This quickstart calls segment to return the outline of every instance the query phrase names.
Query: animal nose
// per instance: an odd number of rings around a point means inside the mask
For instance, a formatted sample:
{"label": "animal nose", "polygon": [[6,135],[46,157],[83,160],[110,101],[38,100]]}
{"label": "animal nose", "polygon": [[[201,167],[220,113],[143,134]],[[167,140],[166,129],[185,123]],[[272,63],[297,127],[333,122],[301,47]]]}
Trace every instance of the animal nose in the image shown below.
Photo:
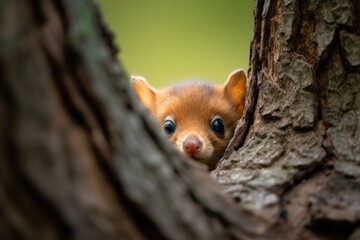
{"label": "animal nose", "polygon": [[183,148],[184,152],[188,154],[188,155],[192,155],[197,153],[201,151],[202,149],[202,143],[198,137],[194,135],[189,135],[185,140],[183,143]]}

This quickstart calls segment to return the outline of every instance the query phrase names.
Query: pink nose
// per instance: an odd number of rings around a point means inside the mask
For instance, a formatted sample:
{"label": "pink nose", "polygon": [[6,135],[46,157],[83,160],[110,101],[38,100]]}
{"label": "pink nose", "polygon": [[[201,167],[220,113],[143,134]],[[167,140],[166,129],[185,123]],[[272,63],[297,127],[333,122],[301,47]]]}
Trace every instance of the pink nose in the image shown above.
{"label": "pink nose", "polygon": [[188,154],[189,155],[193,155],[201,151],[202,147],[202,143],[198,137],[194,135],[189,135],[185,140],[183,143],[183,148],[184,152]]}

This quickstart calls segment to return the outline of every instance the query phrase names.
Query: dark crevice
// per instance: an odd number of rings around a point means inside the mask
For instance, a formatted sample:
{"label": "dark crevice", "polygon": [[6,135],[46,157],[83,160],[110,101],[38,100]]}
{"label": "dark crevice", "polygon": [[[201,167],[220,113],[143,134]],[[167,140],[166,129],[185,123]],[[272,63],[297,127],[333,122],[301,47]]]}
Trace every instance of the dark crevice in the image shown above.
{"label": "dark crevice", "polygon": [[243,146],[253,124],[255,117],[255,112],[258,100],[258,94],[259,90],[257,84],[258,80],[258,76],[254,76],[253,87],[252,93],[249,97],[253,100],[250,101],[250,107],[249,105],[247,111],[244,112],[245,116],[244,117],[245,120],[244,127],[240,128],[235,132],[235,136],[239,136],[236,140],[236,144],[232,148],[236,151],[242,147]]}
{"label": "dark crevice", "polygon": [[57,67],[58,65],[55,60],[51,57],[47,51],[45,50],[46,55],[47,53],[47,61],[50,67],[56,88],[59,95],[65,108],[68,112],[68,116],[73,119],[74,122],[83,128],[88,132],[91,132],[91,128],[82,112],[78,110],[74,103],[73,99],[69,91],[68,90],[65,82],[67,81],[64,77],[61,70]]}
{"label": "dark crevice", "polygon": [[[317,97],[318,99],[318,112],[317,110],[318,117],[318,121],[323,120],[327,129],[329,127],[323,116],[324,113],[321,111],[325,111],[327,107],[327,96],[326,91],[328,90],[329,80],[325,75],[329,69],[328,70],[329,64],[327,63],[335,62],[334,59],[336,59],[336,55],[339,55],[341,59],[341,64],[346,73],[346,66],[344,66],[344,62],[346,62],[344,58],[341,53],[340,40],[339,35],[340,29],[338,28],[335,33],[332,41],[327,48],[326,53],[326,58],[320,59],[316,66],[315,74],[316,74],[315,80]],[[332,51],[328,50],[332,48]]]}
{"label": "dark crevice", "polygon": [[288,203],[287,200],[286,201],[284,197],[281,197],[279,203],[279,219],[280,219],[285,222],[288,221],[288,213],[286,207]]}
{"label": "dark crevice", "polygon": [[53,0],[52,2],[54,5],[57,11],[56,12],[58,13],[62,23],[63,24],[64,32],[68,32],[67,31],[69,27],[69,20],[65,10],[64,1],[58,0]]}
{"label": "dark crevice", "polygon": [[[358,0],[354,0],[352,1],[354,8],[353,16],[356,18],[354,25],[356,26],[360,26],[360,1]],[[360,35],[360,27],[356,27],[355,30],[357,35]]]}
{"label": "dark crevice", "polygon": [[230,142],[226,150],[222,159],[227,159],[230,155],[233,150],[237,151],[237,150],[243,146],[247,137],[249,133],[254,120],[255,110],[257,105],[258,99],[258,78],[262,65],[260,57],[261,34],[263,20],[262,16],[267,14],[264,11],[265,3],[270,4],[269,0],[257,0],[257,6],[255,6],[254,21],[254,33],[250,48],[250,67],[248,73],[248,81],[250,80],[249,88],[247,90],[245,102],[246,103],[242,119],[244,120],[243,124],[238,127],[235,132],[233,137]]}
{"label": "dark crevice", "polygon": [[[331,126],[329,125],[324,117],[325,112],[327,109],[327,95],[326,91],[328,90],[329,83],[329,79],[325,76],[326,72],[330,70],[326,67],[329,65],[324,62],[330,62],[338,55],[340,56],[341,60],[342,67],[345,71],[344,60],[341,53],[340,45],[339,32],[338,29],[334,37],[335,38],[331,44],[330,48],[336,51],[332,51],[328,58],[321,63],[316,70],[316,74],[317,78],[315,82],[316,82],[316,89],[318,100],[318,112],[317,110],[318,118],[318,122],[322,122],[324,124],[325,130],[323,137],[323,141],[322,146],[325,151],[327,156],[328,161],[329,165],[331,161],[336,155],[335,150],[330,139],[329,139],[327,135],[327,131]],[[324,90],[321,93],[320,89]]]}
{"label": "dark crevice", "polygon": [[296,39],[295,52],[302,56],[304,56],[307,62],[311,64],[312,66],[316,66],[317,57],[316,55],[317,53],[316,46],[313,40],[316,25],[315,24],[316,22],[314,13],[308,10],[309,6],[309,1],[299,1],[298,11],[299,17],[299,22],[296,34]]}
{"label": "dark crevice", "polygon": [[[40,27],[44,24],[46,23],[47,19],[46,15],[44,12],[43,7],[43,3],[40,1],[34,0],[30,0],[29,2],[36,24]],[[54,4],[57,14],[58,12],[65,31],[67,30],[69,25],[68,20],[66,16],[65,9],[62,3],[62,1],[58,0],[54,0],[49,3],[50,4]]]}
{"label": "dark crevice", "polygon": [[[1,57],[0,59],[0,96],[2,103],[3,106],[6,107],[6,112],[10,113],[8,114],[13,114],[15,110],[16,106],[16,104],[13,96],[11,87],[7,81],[6,70],[6,66],[7,65],[3,64]],[[0,114],[0,118],[5,118],[5,116],[1,116]],[[0,126],[0,127],[4,127],[5,126]]]}
{"label": "dark crevice", "polygon": [[[266,53],[269,46],[273,46],[274,37],[271,33],[271,27],[276,28],[278,26],[271,26],[272,22],[272,17],[275,16],[278,9],[278,1],[276,0],[270,1],[272,0],[265,0],[264,4],[259,7],[261,13],[258,13],[262,16],[255,16],[255,20],[259,18],[259,23],[255,23],[254,36],[258,36],[256,41],[259,45],[259,60],[262,64],[262,69],[265,69],[269,67],[269,59],[265,59]],[[273,21],[274,25],[277,21]],[[253,65],[258,66],[257,63]],[[254,72],[258,74],[258,71]],[[252,38],[255,39],[255,37]],[[252,60],[250,63],[251,64]]]}
{"label": "dark crevice", "polygon": [[339,30],[337,30],[335,34],[334,38],[332,42],[328,48],[333,50],[328,54],[326,59],[321,60],[317,66],[316,72],[315,83],[316,94],[318,102],[317,112],[318,118],[318,122],[324,123],[325,131],[323,136],[323,147],[327,155],[328,159],[331,159],[336,156],[335,151],[330,140],[328,139],[327,134],[327,130],[331,127],[324,117],[324,115],[327,109],[327,92],[329,84],[329,79],[326,75],[328,71],[330,71],[328,62],[335,62],[337,56],[340,56],[341,60],[341,66],[344,70],[344,73],[346,73],[346,69],[344,65],[344,60],[341,54],[339,34]]}
{"label": "dark crevice", "polygon": [[352,223],[344,221],[337,222],[324,219],[325,220],[319,220],[314,223],[310,224],[312,225],[307,225],[306,228],[308,229],[321,239],[335,240],[342,239],[348,239],[354,230],[356,226]]}
{"label": "dark crevice", "polygon": [[36,23],[38,26],[42,26],[46,21],[46,17],[43,11],[41,2],[34,0],[30,0],[29,2],[31,10],[31,14],[32,12]]}
{"label": "dark crevice", "polygon": [[324,64],[318,64],[317,67],[315,74],[315,86],[317,101],[318,106],[317,109],[317,114],[318,122],[323,120],[326,128],[328,127],[326,121],[324,121],[324,115],[323,111],[326,111],[327,105],[327,96],[328,82],[328,78],[323,75],[325,75],[327,70],[327,66]]}
{"label": "dark crevice", "polygon": [[105,112],[101,109],[105,109],[101,105],[97,100],[95,93],[91,90],[92,85],[85,83],[86,79],[91,79],[85,75],[86,73],[81,65],[79,64],[81,61],[80,57],[73,51],[67,51],[65,59],[67,63],[67,67],[70,73],[74,78],[74,83],[76,86],[78,91],[82,98],[86,103],[97,122],[102,131],[104,136],[109,144],[110,140],[110,131],[108,121]]}

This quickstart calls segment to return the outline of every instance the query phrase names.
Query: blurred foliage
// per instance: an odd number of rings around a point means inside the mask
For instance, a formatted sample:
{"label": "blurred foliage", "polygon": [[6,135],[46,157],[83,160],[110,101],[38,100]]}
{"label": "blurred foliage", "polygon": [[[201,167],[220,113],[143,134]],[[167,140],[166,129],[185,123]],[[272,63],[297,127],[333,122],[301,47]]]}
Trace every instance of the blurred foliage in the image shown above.
{"label": "blurred foliage", "polygon": [[142,75],[155,87],[160,87],[184,80],[193,79],[203,79],[222,84],[230,72],[238,68],[243,68],[247,70],[249,62],[249,50],[253,32],[253,10],[255,2],[250,0],[141,0],[98,0],[105,18],[116,37],[116,43],[120,49],[120,57],[130,75]]}

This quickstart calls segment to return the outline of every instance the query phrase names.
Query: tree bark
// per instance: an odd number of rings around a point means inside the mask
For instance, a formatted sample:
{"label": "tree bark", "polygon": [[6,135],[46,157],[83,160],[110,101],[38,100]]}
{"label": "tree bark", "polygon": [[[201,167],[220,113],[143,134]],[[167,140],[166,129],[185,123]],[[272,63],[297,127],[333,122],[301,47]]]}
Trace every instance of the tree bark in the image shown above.
{"label": "tree bark", "polygon": [[360,6],[358,1],[345,0],[307,1],[302,0],[264,1],[258,0],[255,12],[255,29],[252,44],[246,110],[223,160],[212,174],[228,193],[244,208],[266,221],[269,227],[280,225],[287,226],[277,235],[279,239],[285,239],[284,233],[292,232],[293,239],[360,239],[360,91],[360,20],[359,16]]}
{"label": "tree bark", "polygon": [[0,7],[0,239],[305,239],[323,239],[358,238],[360,234],[360,75],[359,40],[360,32],[359,3],[355,0],[313,0],[258,0],[255,11],[255,29],[252,45],[246,110],[224,158],[212,175],[230,197],[238,202],[238,206],[221,192],[202,167],[186,160],[158,131],[156,126],[136,100],[129,86],[127,75],[115,59],[116,48],[112,44],[112,37],[102,20],[96,5],[91,0],[64,0],[48,1],[2,0]]}
{"label": "tree bark", "polygon": [[1,75],[0,98],[0,239],[230,239],[249,239],[264,230],[261,223],[257,223],[255,218],[238,209],[221,192],[210,179],[205,169],[191,164],[163,137],[131,91],[128,79],[122,67],[115,61],[115,50],[109,34],[93,1],[84,0],[50,1],[3,0],[0,4],[0,71]]}

